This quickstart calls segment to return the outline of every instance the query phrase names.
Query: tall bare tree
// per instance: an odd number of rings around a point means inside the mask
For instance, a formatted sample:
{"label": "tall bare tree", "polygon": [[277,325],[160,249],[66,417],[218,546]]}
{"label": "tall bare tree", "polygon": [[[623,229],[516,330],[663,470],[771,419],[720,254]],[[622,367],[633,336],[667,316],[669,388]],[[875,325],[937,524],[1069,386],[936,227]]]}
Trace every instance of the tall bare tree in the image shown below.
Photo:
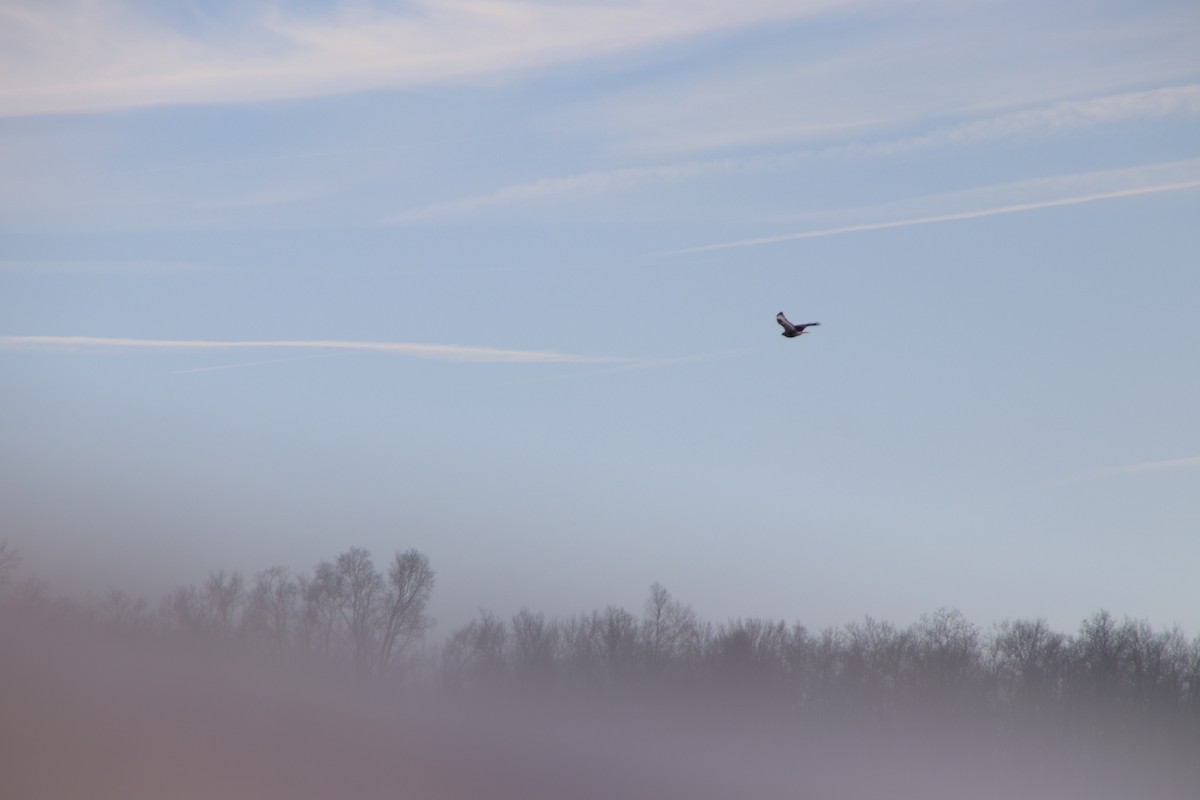
{"label": "tall bare tree", "polygon": [[660,584],[656,582],[651,586],[645,606],[641,629],[642,647],[648,667],[654,674],[669,669],[672,664],[696,653],[698,643],[699,627],[693,610],[673,599],[668,591]]}
{"label": "tall bare tree", "polygon": [[978,628],[967,620],[959,610],[942,608],[930,615],[923,615],[914,627],[917,661],[915,680],[919,688],[935,697],[954,703],[965,698],[972,679],[977,676],[980,659]]}
{"label": "tall bare tree", "polygon": [[710,659],[716,673],[720,678],[746,684],[772,685],[777,684],[785,669],[785,650],[788,634],[785,622],[754,618],[733,620],[719,626],[710,645]]}
{"label": "tall bare tree", "polygon": [[597,612],[597,624],[603,659],[608,678],[612,682],[619,682],[631,676],[637,661],[639,628],[637,619],[628,610],[609,605],[603,613]]}
{"label": "tall bare tree", "polygon": [[149,625],[147,612],[148,602],[142,597],[133,598],[122,590],[114,589],[107,592],[101,597],[90,602],[87,611],[88,617],[95,623],[122,633],[140,633]]}
{"label": "tall bare tree", "polygon": [[223,569],[209,573],[204,585],[203,599],[207,610],[207,617],[216,636],[223,639],[231,638],[238,626],[238,613],[244,603],[244,579],[240,572],[236,571],[228,573]]}
{"label": "tall bare tree", "polygon": [[581,614],[572,616],[560,624],[560,638],[562,651],[561,662],[571,678],[585,684],[593,683],[599,680],[603,671],[600,637],[600,617],[596,614]]}
{"label": "tall bare tree", "polygon": [[200,595],[195,586],[181,586],[172,591],[162,599],[160,606],[160,618],[168,630],[194,637],[207,637],[210,633],[210,622]]}
{"label": "tall bare tree", "polygon": [[1119,697],[1135,638],[1132,623],[1120,624],[1108,610],[1101,610],[1083,622],[1075,642],[1075,654],[1072,679],[1075,696],[1089,698],[1092,702],[1109,703]]}
{"label": "tall bare tree", "polygon": [[509,672],[505,651],[508,638],[508,630],[505,622],[489,612],[481,610],[479,616],[453,633],[442,650],[441,677],[446,685],[457,688],[464,685],[475,686],[496,686],[508,678]]}
{"label": "tall bare tree", "polygon": [[315,565],[310,576],[301,576],[298,583],[302,606],[300,618],[299,635],[301,647],[309,656],[324,662],[331,658],[337,645],[336,638],[339,609],[338,581],[335,566],[326,560]]}
{"label": "tall bare tree", "polygon": [[512,618],[511,629],[514,669],[517,679],[535,685],[548,683],[554,674],[557,660],[560,637],[559,627],[554,620],[547,621],[544,614],[532,612],[528,609],[522,609]]}
{"label": "tall bare tree", "polygon": [[286,567],[274,566],[258,572],[249,595],[247,615],[248,619],[247,625],[256,639],[264,638],[270,650],[282,654],[289,649],[291,632],[297,613],[297,598],[301,588],[292,578]]}
{"label": "tall bare tree", "polygon": [[377,642],[379,608],[378,601],[384,590],[385,585],[383,577],[375,568],[369,552],[361,548],[353,548],[338,556],[335,567],[338,610],[350,640],[353,667],[360,674],[368,674],[374,662],[373,652]]}
{"label": "tall bare tree", "polygon": [[900,686],[914,667],[914,637],[910,632],[898,630],[888,622],[878,620],[868,615],[861,623],[853,622],[845,625],[844,653],[842,659],[843,681],[874,713],[886,713],[892,710],[899,697]]}
{"label": "tall bare tree", "polygon": [[1052,699],[1058,691],[1063,669],[1066,665],[1067,647],[1066,637],[1050,629],[1045,619],[1005,621],[998,625],[992,637],[991,647],[994,670],[1001,689],[1009,695],[1007,699],[1035,707]]}
{"label": "tall bare tree", "polygon": [[381,614],[381,636],[376,667],[377,674],[382,675],[388,670],[394,655],[401,653],[413,642],[417,640],[434,624],[426,612],[435,582],[435,575],[426,556],[414,549],[396,554],[388,570],[387,587],[383,598]]}

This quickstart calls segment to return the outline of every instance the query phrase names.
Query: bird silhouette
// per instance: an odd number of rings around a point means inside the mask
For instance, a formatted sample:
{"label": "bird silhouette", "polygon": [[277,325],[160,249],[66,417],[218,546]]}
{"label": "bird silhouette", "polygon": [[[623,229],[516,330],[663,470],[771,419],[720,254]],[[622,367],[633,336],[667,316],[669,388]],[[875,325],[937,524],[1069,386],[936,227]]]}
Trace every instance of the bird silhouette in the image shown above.
{"label": "bird silhouette", "polygon": [[801,335],[805,333],[805,328],[820,325],[820,322],[813,322],[796,325],[790,322],[786,317],[783,312],[779,312],[776,317],[777,321],[783,328],[782,336],[789,338],[793,338]]}

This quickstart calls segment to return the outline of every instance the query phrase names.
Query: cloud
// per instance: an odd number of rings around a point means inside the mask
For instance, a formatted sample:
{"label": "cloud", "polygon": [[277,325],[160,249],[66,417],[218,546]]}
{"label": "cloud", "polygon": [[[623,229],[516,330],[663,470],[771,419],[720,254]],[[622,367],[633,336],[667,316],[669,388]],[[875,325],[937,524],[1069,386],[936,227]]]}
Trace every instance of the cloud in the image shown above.
{"label": "cloud", "polygon": [[1133,120],[1200,115],[1200,84],[1188,84],[1143,91],[1112,94],[1100,97],[1063,101],[1040,107],[1015,111],[939,129],[924,135],[903,138],[859,147],[869,155],[885,155],[955,145],[963,145],[996,140],[1045,138]]}
{"label": "cloud", "polygon": [[[771,244],[806,239],[821,238],[872,231],[959,221],[1116,199],[1159,193],[1200,188],[1200,178],[1182,181],[1131,187],[1109,191],[962,211],[925,216],[869,222],[704,245],[662,252],[656,255],[679,255]],[[1006,185],[992,188],[1010,188]]]}
{"label": "cloud", "polygon": [[447,202],[432,204],[398,214],[391,221],[398,224],[431,221],[459,216],[482,210],[572,195],[591,194],[634,187],[645,184],[678,181],[710,174],[722,168],[737,169],[738,163],[730,161],[699,161],[658,167],[632,168],[589,172],[558,178],[552,178],[507,186],[489,193]]}
{"label": "cloud", "polygon": [[1138,463],[1097,470],[1091,474],[1091,478],[1101,478],[1135,474],[1200,468],[1200,456],[1193,456],[1180,458]]}
{"label": "cloud", "polygon": [[655,166],[601,170],[508,185],[486,193],[450,201],[436,203],[399,213],[389,221],[399,224],[426,222],[468,215],[477,212],[564,197],[590,195],[657,184],[686,181],[714,175],[794,168],[821,159],[856,157],[886,157],[925,150],[1007,140],[1031,140],[1072,134],[1107,125],[1136,120],[1200,115],[1200,83],[1055,103],[1050,105],[1006,113],[964,123],[936,128],[924,134],[874,142],[862,141],[779,154],[693,160]]}
{"label": "cloud", "polygon": [[[1033,2],[975,3],[954,11],[934,3],[915,4],[870,22],[860,15],[851,33],[796,25],[791,36],[774,41],[764,38],[762,47],[740,59],[713,60],[693,70],[672,72],[568,111],[560,122],[607,136],[614,151],[642,155],[744,150],[806,142],[812,146],[855,138],[906,136],[913,129],[1064,103],[1125,93],[1131,98],[1144,90],[1196,81],[1195,40],[1200,17],[1193,11],[1173,12],[1151,7],[1132,16],[1097,7],[1081,14],[1050,14]],[[1017,125],[1071,124],[1061,113],[1057,119],[1008,119]],[[1083,110],[1094,116],[1127,114],[1128,109],[1094,106]],[[994,131],[974,130],[969,135],[992,135]],[[1039,18],[1039,25],[1027,24],[1031,14]]]}
{"label": "cloud", "polygon": [[260,341],[178,340],[70,336],[0,336],[0,347],[51,347],[67,349],[297,349],[386,352],[433,360],[475,363],[561,363],[584,364],[624,364],[637,363],[637,359],[566,354],[548,350],[533,351],[457,345],[370,341],[322,340],[266,340]]}
{"label": "cloud", "polygon": [[580,61],[709,34],[864,5],[863,0],[632,0],[616,3],[593,0],[550,4],[525,0],[414,0],[399,6],[338,2],[333,12],[302,14],[269,1],[243,7],[227,25],[188,26],[145,13],[129,0],[27,0],[0,7],[0,115],[90,112],[165,104],[248,102],[472,80],[504,73]]}

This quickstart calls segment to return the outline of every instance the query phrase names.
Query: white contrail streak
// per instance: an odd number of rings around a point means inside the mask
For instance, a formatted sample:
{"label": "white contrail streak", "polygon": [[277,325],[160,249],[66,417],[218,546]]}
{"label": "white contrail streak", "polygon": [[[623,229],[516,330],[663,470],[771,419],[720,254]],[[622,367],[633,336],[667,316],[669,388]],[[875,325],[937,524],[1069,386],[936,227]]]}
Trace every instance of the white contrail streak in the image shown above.
{"label": "white contrail streak", "polygon": [[0,340],[0,347],[121,348],[168,349],[252,349],[275,348],[349,350],[395,353],[423,359],[477,363],[602,363],[613,364],[636,363],[637,359],[566,354],[548,350],[539,351],[515,350],[487,347],[440,344],[343,340],[256,340],[244,341],[147,339],[79,336],[2,336]]}
{"label": "white contrail streak", "polygon": [[1092,474],[1094,478],[1106,477],[1183,469],[1200,468],[1200,456],[1180,458],[1138,463],[1098,470]]}
{"label": "white contrail streak", "polygon": [[412,209],[391,217],[388,224],[402,224],[443,219],[489,209],[557,198],[633,189],[640,186],[700,179],[714,175],[793,169],[820,159],[882,157],[957,145],[1017,138],[1050,137],[1133,119],[1154,119],[1178,115],[1200,115],[1200,83],[1065,102],[1032,108],[934,130],[921,135],[886,141],[858,141],[817,149],[798,150],[772,155],[694,160],[663,165],[598,170],[508,185],[491,192]]}
{"label": "white contrail streak", "polygon": [[983,209],[942,215],[868,223],[728,242],[662,252],[656,255],[679,255],[776,243],[788,241],[836,236],[878,230],[972,219],[1014,213],[1164,192],[1200,188],[1200,179],[1182,182],[1136,187],[1128,189]]}

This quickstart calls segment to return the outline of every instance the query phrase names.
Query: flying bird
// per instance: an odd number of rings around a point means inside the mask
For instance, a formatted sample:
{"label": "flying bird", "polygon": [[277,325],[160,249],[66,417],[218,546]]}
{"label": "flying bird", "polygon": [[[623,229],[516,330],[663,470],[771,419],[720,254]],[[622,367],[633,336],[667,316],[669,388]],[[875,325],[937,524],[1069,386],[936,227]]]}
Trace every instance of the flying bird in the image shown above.
{"label": "flying bird", "polygon": [[805,328],[820,325],[820,322],[813,322],[796,325],[790,322],[786,317],[783,312],[779,312],[776,317],[777,321],[783,328],[782,336],[789,338],[797,337],[805,333]]}

